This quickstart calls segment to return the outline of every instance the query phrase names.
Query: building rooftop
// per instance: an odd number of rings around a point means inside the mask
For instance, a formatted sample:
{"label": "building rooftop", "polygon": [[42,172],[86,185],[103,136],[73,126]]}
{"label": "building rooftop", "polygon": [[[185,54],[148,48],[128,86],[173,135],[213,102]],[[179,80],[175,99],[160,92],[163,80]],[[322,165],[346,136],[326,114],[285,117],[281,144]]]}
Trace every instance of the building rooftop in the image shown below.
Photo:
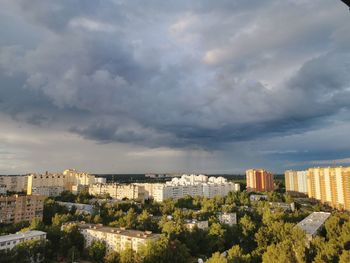
{"label": "building rooftop", "polygon": [[314,236],[316,234],[320,227],[321,227],[331,214],[332,213],[324,212],[314,212],[300,222],[296,225],[306,232],[307,236],[308,235]]}
{"label": "building rooftop", "polygon": [[150,231],[143,231],[120,228],[119,228],[104,226],[100,224],[91,224],[79,223],[78,226],[81,229],[93,229],[97,231],[109,233],[115,233],[121,235],[130,237],[134,237],[143,239],[154,238],[160,236],[159,234],[155,234]]}
{"label": "building rooftop", "polygon": [[34,230],[30,231],[24,232],[23,233],[19,232],[18,233],[1,236],[0,237],[0,243],[24,238],[29,238],[39,236],[45,234],[46,236],[46,232]]}

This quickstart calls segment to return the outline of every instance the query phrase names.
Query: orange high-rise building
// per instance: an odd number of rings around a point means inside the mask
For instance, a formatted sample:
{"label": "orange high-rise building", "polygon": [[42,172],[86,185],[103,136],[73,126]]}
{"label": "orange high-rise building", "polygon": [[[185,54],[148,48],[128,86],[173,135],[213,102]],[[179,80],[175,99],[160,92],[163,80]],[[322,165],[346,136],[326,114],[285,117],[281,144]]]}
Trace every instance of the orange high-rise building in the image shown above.
{"label": "orange high-rise building", "polygon": [[247,191],[273,191],[274,189],[274,185],[273,174],[262,169],[250,169],[246,171]]}

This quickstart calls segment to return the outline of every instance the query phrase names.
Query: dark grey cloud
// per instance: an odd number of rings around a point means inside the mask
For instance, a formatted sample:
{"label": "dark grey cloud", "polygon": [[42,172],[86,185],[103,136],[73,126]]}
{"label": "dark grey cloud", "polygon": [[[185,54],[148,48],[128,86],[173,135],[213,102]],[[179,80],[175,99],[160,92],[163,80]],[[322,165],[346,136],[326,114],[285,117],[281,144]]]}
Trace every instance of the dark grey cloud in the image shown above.
{"label": "dark grey cloud", "polygon": [[165,1],[43,1],[3,1],[5,5],[12,6],[11,17],[21,16],[30,24],[29,29],[37,31],[36,35],[41,38],[36,45],[28,45],[19,38],[0,46],[0,65],[1,73],[0,110],[35,125],[61,124],[66,130],[103,143],[120,142],[156,147],[162,146],[184,148],[221,149],[232,143],[302,133],[332,124],[340,112],[349,109],[350,84],[350,39],[345,36],[349,32],[346,23],[350,18],[342,6],[329,1],[206,1],[178,1],[169,3]]}

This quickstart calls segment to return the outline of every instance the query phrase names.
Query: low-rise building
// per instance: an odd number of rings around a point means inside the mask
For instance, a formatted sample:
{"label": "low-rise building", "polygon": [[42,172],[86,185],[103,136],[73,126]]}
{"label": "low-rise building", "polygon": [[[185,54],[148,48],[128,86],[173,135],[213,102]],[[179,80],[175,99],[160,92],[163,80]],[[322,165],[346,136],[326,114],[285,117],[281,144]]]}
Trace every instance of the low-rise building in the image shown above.
{"label": "low-rise building", "polygon": [[12,196],[8,196],[0,197],[0,223],[6,224],[10,224],[17,223],[21,221],[32,221],[33,218],[38,218],[42,220],[43,214],[43,209],[45,196],[39,196],[35,195],[31,196],[24,196],[14,195]]}
{"label": "low-rise building", "polygon": [[84,204],[80,203],[62,202],[58,201],[57,203],[60,205],[65,207],[70,210],[74,207],[76,208],[76,212],[80,214],[92,214],[94,210],[94,205]]}
{"label": "low-rise building", "polygon": [[237,223],[237,217],[236,213],[219,213],[218,215],[218,219],[220,223],[229,225],[230,226],[236,225]]}
{"label": "low-rise building", "polygon": [[285,211],[289,211],[293,212],[295,209],[295,204],[294,202],[290,203],[276,202],[269,202],[270,207],[284,210]]}
{"label": "low-rise building", "polygon": [[77,224],[80,231],[84,237],[86,247],[91,246],[92,242],[97,240],[104,241],[106,244],[107,251],[114,251],[119,252],[129,248],[137,252],[138,250],[148,242],[156,241],[160,238],[160,234],[155,234],[150,231],[127,230],[122,228],[107,227],[100,224],[90,224],[81,223]]}
{"label": "low-rise building", "polygon": [[196,226],[199,229],[205,230],[208,229],[209,225],[207,220],[203,221],[195,220],[185,220],[185,222],[184,224],[186,228],[190,231],[192,231]]}
{"label": "low-rise building", "polygon": [[26,241],[43,241],[43,243],[46,239],[46,232],[39,231],[35,230],[31,230],[33,231],[29,231],[21,233],[12,234],[1,236],[0,237],[0,250],[4,250],[7,249],[11,250],[12,249],[19,244]]}
{"label": "low-rise building", "polygon": [[249,197],[251,202],[252,201],[263,201],[268,199],[268,196],[266,195],[256,194],[251,194]]}
{"label": "low-rise building", "polygon": [[297,225],[297,227],[301,228],[306,234],[307,239],[310,241],[319,231],[325,222],[329,217],[332,213],[324,212],[314,212],[300,222]]}

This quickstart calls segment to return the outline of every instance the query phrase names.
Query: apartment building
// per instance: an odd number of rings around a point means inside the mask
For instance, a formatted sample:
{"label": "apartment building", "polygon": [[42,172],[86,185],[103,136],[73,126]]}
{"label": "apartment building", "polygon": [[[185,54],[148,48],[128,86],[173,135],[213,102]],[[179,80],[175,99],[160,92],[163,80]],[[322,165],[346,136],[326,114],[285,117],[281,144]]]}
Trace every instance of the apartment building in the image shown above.
{"label": "apartment building", "polygon": [[28,177],[24,175],[19,175],[15,176],[0,176],[0,184],[2,185],[6,185],[6,191],[15,192],[22,192],[27,191],[27,185]]}
{"label": "apartment building", "polygon": [[125,199],[134,200],[142,202],[145,200],[145,190],[144,186],[139,185],[135,184],[121,184],[117,186],[117,199],[120,200]]}
{"label": "apartment building", "polygon": [[34,218],[42,219],[43,215],[43,209],[44,201],[45,197],[33,195],[34,196],[24,196],[14,195],[12,196],[8,196],[0,197],[0,223],[7,224],[17,223],[21,221],[30,221]]}
{"label": "apartment building", "polygon": [[83,172],[78,172],[72,169],[68,169],[61,173],[49,173],[47,172],[43,174],[32,174],[28,175],[27,194],[31,195],[33,191],[33,187],[37,189],[43,187],[62,187],[66,190],[71,191],[73,190],[73,186],[80,185],[89,185],[94,183],[94,176]]}
{"label": "apartment building", "polygon": [[100,224],[92,224],[78,223],[77,225],[85,240],[85,245],[86,247],[90,246],[93,241],[98,240],[104,241],[106,244],[107,251],[114,251],[119,252],[129,248],[137,252],[141,247],[147,244],[147,242],[157,241],[160,237],[160,234],[155,234],[150,231],[126,230],[128,229],[120,228],[107,227]]}
{"label": "apartment building", "polygon": [[219,221],[221,224],[225,224],[231,226],[236,225],[237,223],[237,217],[236,213],[219,213],[217,216]]}
{"label": "apartment building", "polygon": [[298,193],[307,194],[308,192],[308,188],[307,177],[308,171],[298,171],[289,170],[285,171],[285,181],[286,191],[292,193]]}
{"label": "apartment building", "polygon": [[44,242],[46,239],[46,233],[41,231],[31,230],[33,231],[29,231],[21,233],[12,234],[1,236],[0,237],[0,250],[10,250],[12,249],[19,244],[26,241],[40,241]]}
{"label": "apartment building", "polygon": [[195,227],[196,228],[200,229],[205,230],[209,228],[209,225],[207,220],[203,221],[195,220],[185,220],[184,224],[186,228],[190,231],[193,231]]}
{"label": "apartment building", "polygon": [[105,184],[97,183],[89,186],[89,193],[90,195],[99,196],[109,195],[111,198],[116,199],[117,197],[117,190],[118,184],[116,183],[111,183]]}
{"label": "apartment building", "polygon": [[273,191],[274,189],[274,183],[273,174],[265,170],[261,169],[250,169],[246,171],[246,173],[247,191],[254,191],[258,192],[263,191]]}
{"label": "apartment building", "polygon": [[308,195],[310,198],[314,198],[333,207],[333,208],[350,211],[350,167],[326,167],[322,168],[318,167],[308,169],[307,180],[308,191]]}
{"label": "apartment building", "polygon": [[153,184],[149,183],[143,184],[137,184],[144,186],[146,198],[151,198],[158,202],[162,202],[164,200],[168,198],[177,199],[182,198],[186,196],[202,196],[206,197],[211,198],[215,196],[225,196],[231,191],[240,191],[240,185],[235,183],[229,182],[225,178],[221,177],[209,177],[205,175],[191,175],[183,175],[179,178],[174,178],[170,181],[165,183],[157,183]]}
{"label": "apartment building", "polygon": [[145,188],[143,185],[139,184],[124,184],[110,183],[104,184],[98,183],[89,186],[89,194],[97,196],[106,195],[108,194],[110,197],[119,200],[127,199],[132,200],[136,200],[142,202],[144,201],[146,196],[145,192]]}
{"label": "apartment building", "polygon": [[49,197],[49,196],[54,197],[59,196],[64,190],[65,192],[65,188],[61,186],[42,186],[40,187],[34,187],[33,186],[31,195],[39,195]]}

